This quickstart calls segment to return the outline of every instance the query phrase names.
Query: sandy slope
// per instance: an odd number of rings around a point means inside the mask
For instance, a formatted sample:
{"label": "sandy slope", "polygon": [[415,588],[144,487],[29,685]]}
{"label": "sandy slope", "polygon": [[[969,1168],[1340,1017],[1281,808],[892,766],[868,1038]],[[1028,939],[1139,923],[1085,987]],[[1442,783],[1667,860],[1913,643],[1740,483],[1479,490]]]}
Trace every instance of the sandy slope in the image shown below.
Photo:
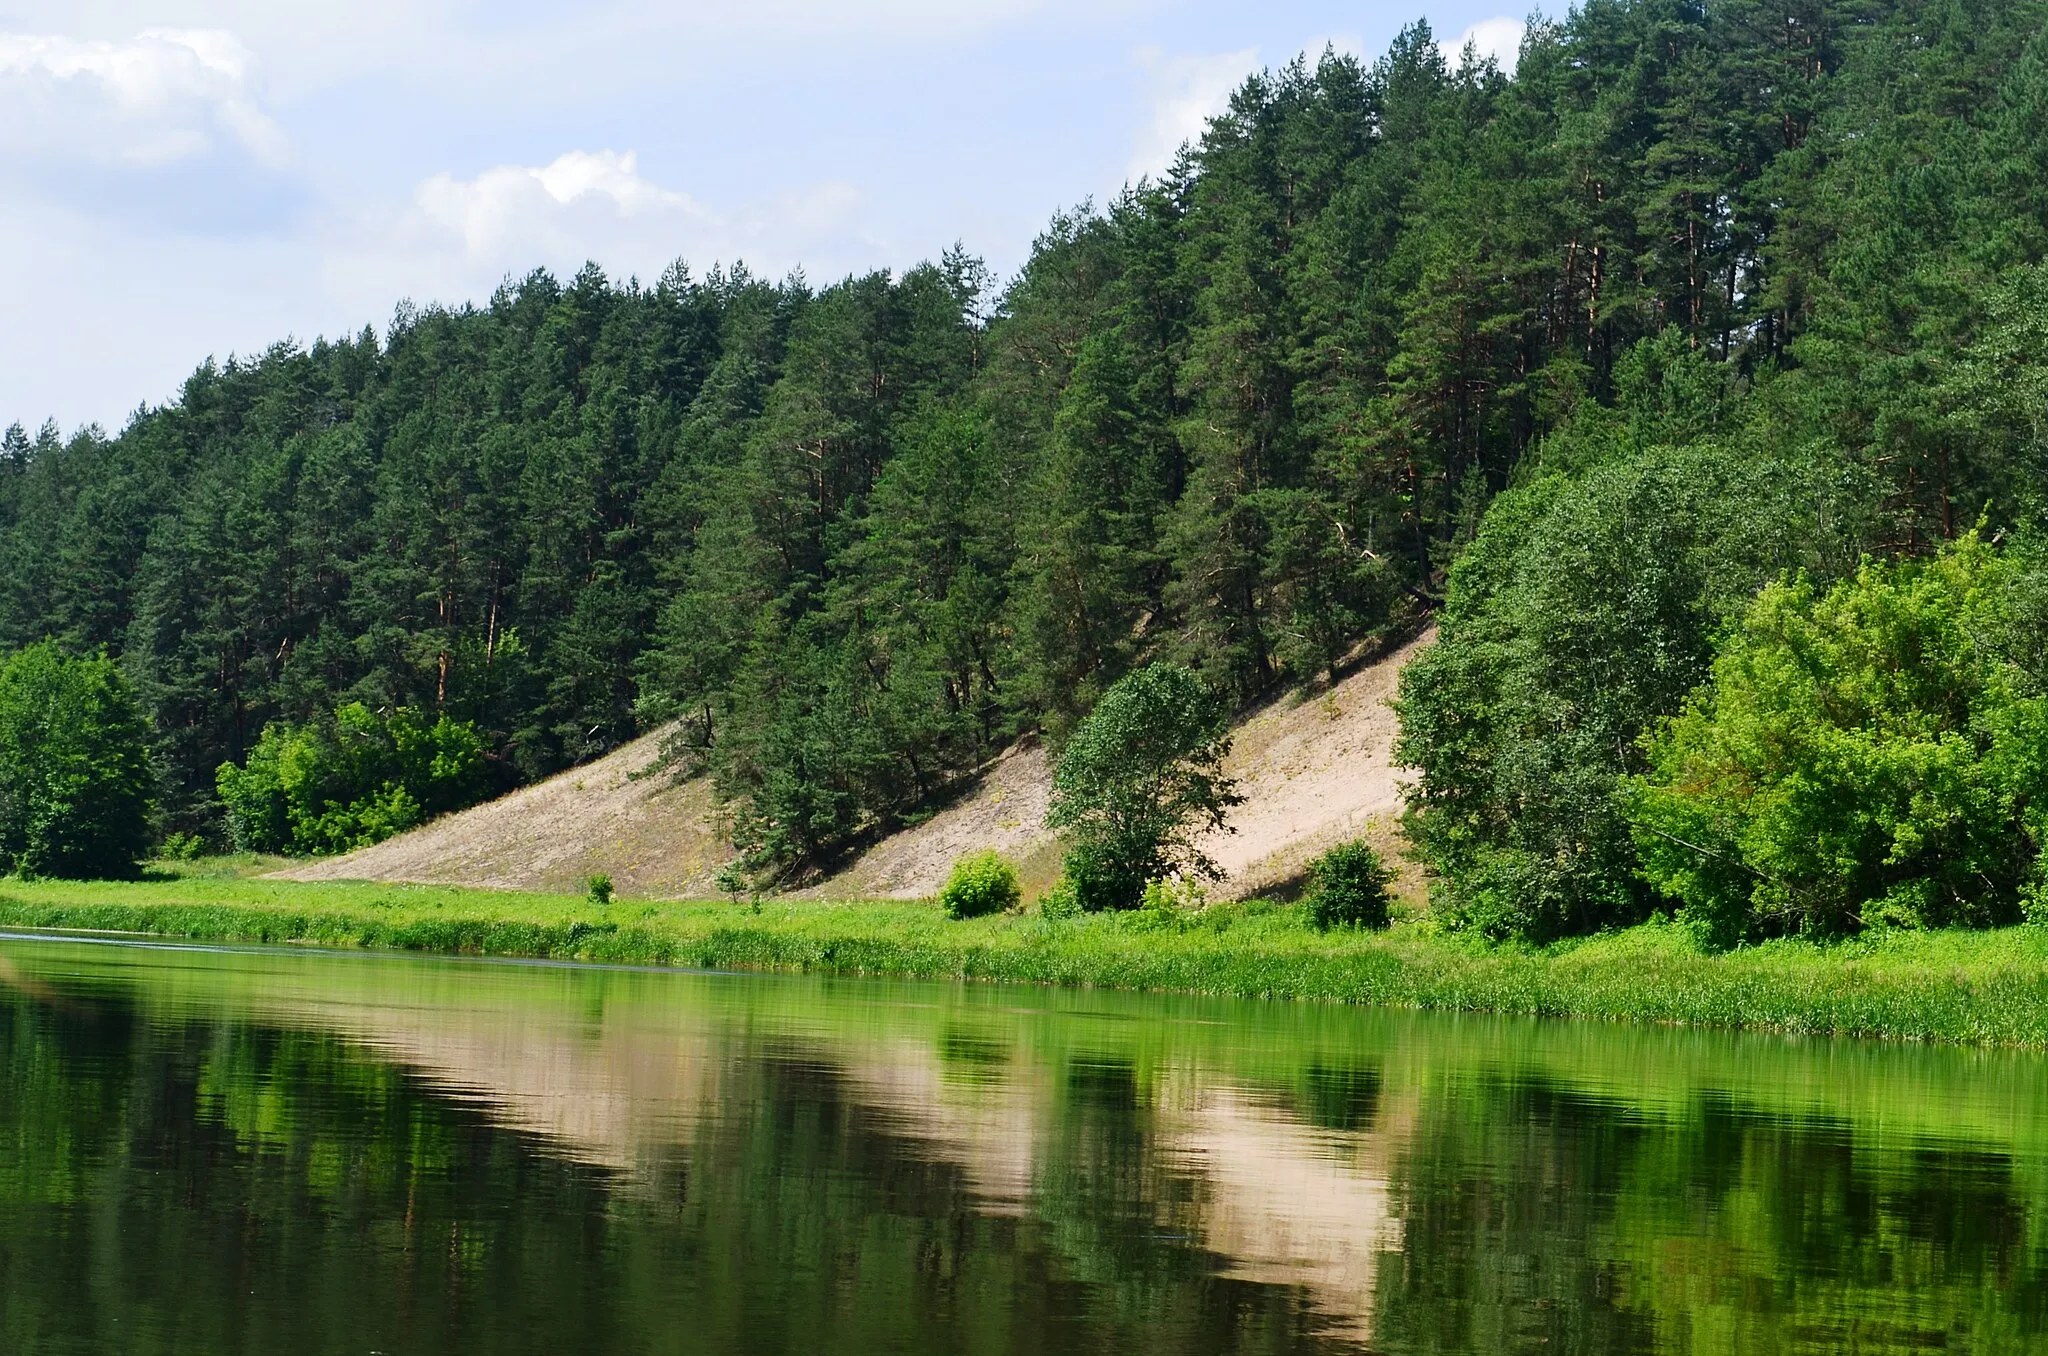
{"label": "sandy slope", "polygon": [[[658,752],[658,737],[649,735],[599,761],[371,848],[279,873],[288,878],[410,881],[580,892],[590,873],[609,872],[622,893],[646,897],[708,896],[719,867],[730,859],[709,789],[702,779],[679,786],[663,775],[641,777]],[[1390,762],[1397,721],[1388,705],[1402,667],[1430,637],[1424,637],[1323,692],[1290,695],[1257,712],[1238,729],[1229,766],[1247,799],[1232,815],[1232,831],[1203,845],[1229,874],[1220,892],[1230,896],[1287,884],[1317,851],[1344,838],[1363,836],[1385,845],[1394,839],[1404,783]],[[920,897],[935,894],[955,858],[969,851],[995,846],[1020,864],[1030,896],[1057,876],[1060,844],[1043,826],[1051,775],[1042,747],[1012,749],[992,765],[978,783],[924,823],[885,838],[837,874],[803,892],[812,896]]]}
{"label": "sandy slope", "polygon": [[1028,897],[1033,897],[1057,878],[1060,852],[1057,838],[1042,825],[1050,794],[1051,771],[1042,746],[1011,749],[987,770],[980,782],[924,823],[895,833],[860,855],[849,867],[803,893],[813,896],[913,898],[936,894],[955,860],[966,852],[997,848],[1019,865]]}
{"label": "sandy slope", "polygon": [[714,876],[733,855],[718,828],[710,787],[702,779],[678,786],[666,775],[643,776],[659,753],[660,735],[645,736],[589,764],[366,849],[277,873],[286,879],[402,881],[582,893],[590,874],[607,872],[621,893],[646,897],[706,896],[715,893]]}
{"label": "sandy slope", "polygon": [[1310,858],[1337,842],[1361,836],[1384,848],[1396,842],[1406,780],[1391,760],[1399,722],[1388,701],[1396,695],[1401,668],[1433,638],[1432,632],[1353,674],[1326,692],[1287,695],[1239,726],[1226,770],[1238,779],[1246,802],[1231,814],[1231,832],[1214,836],[1202,846],[1228,873],[1224,893],[1238,896],[1296,880]]}
{"label": "sandy slope", "polygon": [[[1247,799],[1231,816],[1232,833],[1216,835],[1202,846],[1228,873],[1219,893],[1236,895],[1286,884],[1297,877],[1310,857],[1335,842],[1360,835],[1384,845],[1395,837],[1404,781],[1391,764],[1397,721],[1387,702],[1395,693],[1401,668],[1432,637],[1424,636],[1323,692],[1285,696],[1256,713],[1238,729],[1227,768]],[[1059,845],[1041,826],[1051,782],[1044,751],[1035,748],[1006,755],[976,789],[922,825],[895,834],[860,857],[848,870],[808,892],[814,895],[916,897],[935,894],[955,858],[967,850],[996,846],[1020,863],[1028,895],[1037,893],[1057,875]]]}

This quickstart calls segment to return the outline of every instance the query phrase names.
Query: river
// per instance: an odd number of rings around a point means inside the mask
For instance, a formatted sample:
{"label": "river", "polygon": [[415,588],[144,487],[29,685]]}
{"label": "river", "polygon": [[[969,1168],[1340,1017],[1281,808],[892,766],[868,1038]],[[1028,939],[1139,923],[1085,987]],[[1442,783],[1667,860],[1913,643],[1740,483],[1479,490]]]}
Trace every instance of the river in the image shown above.
{"label": "river", "polygon": [[2048,1060],[2037,1054],[1015,987],[643,971],[282,950],[222,950],[16,937],[0,939],[0,1350],[9,1353],[430,1353],[1605,1352],[2048,1352]]}

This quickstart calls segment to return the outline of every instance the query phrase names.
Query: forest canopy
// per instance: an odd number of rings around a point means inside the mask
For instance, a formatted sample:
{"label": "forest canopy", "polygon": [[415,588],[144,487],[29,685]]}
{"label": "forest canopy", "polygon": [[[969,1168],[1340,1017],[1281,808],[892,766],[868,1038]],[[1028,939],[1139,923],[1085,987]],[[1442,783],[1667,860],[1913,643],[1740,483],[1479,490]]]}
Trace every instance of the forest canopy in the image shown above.
{"label": "forest canopy", "polygon": [[532,273],[477,307],[400,309],[387,329],[200,367],[172,404],[140,411],[120,433],[9,430],[0,445],[0,652],[43,642],[116,657],[152,725],[164,829],[226,837],[218,769],[353,704],[474,728],[489,782],[508,788],[665,728],[679,768],[711,773],[757,866],[800,870],[916,812],[1020,735],[1063,740],[1122,676],[1155,661],[1186,666],[1223,702],[1246,703],[1441,616],[1442,640],[1408,686],[1406,749],[1424,773],[1416,834],[1461,918],[1518,936],[1584,930],[1652,907],[1622,796],[1650,766],[1643,738],[1712,676],[1715,647],[1758,589],[1791,570],[1827,589],[1864,557],[1920,557],[1978,527],[1988,541],[2033,510],[2047,392],[2048,10],[2032,0],[1599,0],[1530,27],[1511,75],[1488,60],[1449,61],[1420,23],[1369,63],[1330,50],[1250,78],[1164,177],[1054,216],[1018,275],[999,286],[969,254],[823,285],[677,264],[654,282]]}

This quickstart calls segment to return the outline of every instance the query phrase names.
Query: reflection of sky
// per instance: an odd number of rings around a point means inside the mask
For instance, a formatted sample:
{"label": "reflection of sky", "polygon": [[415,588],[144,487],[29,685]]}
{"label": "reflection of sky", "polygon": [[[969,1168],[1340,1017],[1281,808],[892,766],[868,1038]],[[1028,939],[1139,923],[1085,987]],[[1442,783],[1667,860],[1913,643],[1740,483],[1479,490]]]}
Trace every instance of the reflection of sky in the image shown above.
{"label": "reflection of sky", "polygon": [[240,0],[16,0],[0,5],[0,273],[9,323],[0,327],[0,420],[118,423],[140,400],[164,400],[201,358],[383,322],[397,300],[482,301],[501,278],[541,264],[569,272],[586,259],[650,280],[679,255],[699,266],[741,257],[772,277],[799,266],[815,281],[871,266],[903,267],[959,241],[1012,270],[1054,207],[1114,193],[1130,176],[1159,170],[1248,70],[1327,43],[1376,54],[1401,24],[1426,10],[1440,33],[1508,50],[1518,29],[1479,0],[1433,0],[1414,9],[1305,0],[1250,6],[1219,0],[769,0],[747,5],[611,0],[580,6],[438,0],[323,0],[290,6]]}

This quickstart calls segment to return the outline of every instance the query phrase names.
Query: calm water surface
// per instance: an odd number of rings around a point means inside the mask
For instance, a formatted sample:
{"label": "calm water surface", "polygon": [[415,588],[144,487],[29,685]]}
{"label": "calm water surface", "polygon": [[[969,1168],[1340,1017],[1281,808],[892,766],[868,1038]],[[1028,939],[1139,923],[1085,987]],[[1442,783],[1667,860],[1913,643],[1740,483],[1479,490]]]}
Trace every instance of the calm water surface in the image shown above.
{"label": "calm water surface", "polygon": [[1026,989],[595,970],[312,953],[231,952],[0,938],[0,1353],[331,1353],[1678,1352],[2048,1352],[2048,1061],[2032,1055]]}

